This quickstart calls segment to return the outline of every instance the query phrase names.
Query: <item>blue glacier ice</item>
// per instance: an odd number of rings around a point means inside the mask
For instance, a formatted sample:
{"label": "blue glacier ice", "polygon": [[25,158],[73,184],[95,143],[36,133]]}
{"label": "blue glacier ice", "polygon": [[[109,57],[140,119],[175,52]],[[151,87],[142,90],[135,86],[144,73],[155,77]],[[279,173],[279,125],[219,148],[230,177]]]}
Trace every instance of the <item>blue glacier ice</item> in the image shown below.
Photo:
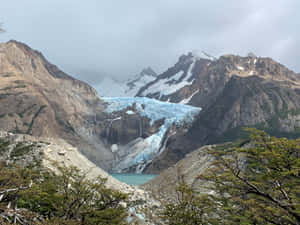
{"label": "blue glacier ice", "polygon": [[[140,164],[145,166],[145,164],[152,160],[159,154],[163,151],[162,146],[163,145],[162,141],[170,126],[174,124],[178,126],[192,123],[195,116],[199,114],[201,110],[201,108],[191,106],[183,104],[164,102],[144,97],[111,97],[107,98],[102,98],[108,105],[105,111],[109,113],[120,111],[132,106],[135,104],[136,108],[140,115],[144,116],[150,119],[152,125],[156,120],[164,119],[164,124],[160,127],[158,132],[144,139],[142,145],[141,143],[142,148],[135,151],[132,155],[130,161],[126,160],[122,168],[125,167],[129,167]],[[140,167],[140,173],[143,169],[143,166]]]}
{"label": "blue glacier ice", "polygon": [[[180,125],[184,123],[189,123],[193,121],[195,115],[197,115],[201,110],[201,108],[191,106],[187,105],[174,103],[164,102],[149,98],[143,97],[111,97],[107,98],[101,98],[109,104],[106,110],[109,113],[122,110],[133,105],[135,103],[137,109],[142,116],[146,116],[150,119],[152,123],[163,118],[168,119],[169,127],[173,123]],[[143,110],[143,104],[146,107]]]}

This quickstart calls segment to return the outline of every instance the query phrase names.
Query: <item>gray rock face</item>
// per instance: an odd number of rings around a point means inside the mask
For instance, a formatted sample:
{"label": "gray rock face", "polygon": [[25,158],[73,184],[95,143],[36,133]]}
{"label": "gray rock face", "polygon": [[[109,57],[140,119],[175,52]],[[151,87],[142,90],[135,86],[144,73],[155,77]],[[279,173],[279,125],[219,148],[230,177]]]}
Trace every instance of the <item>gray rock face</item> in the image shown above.
{"label": "gray rock face", "polygon": [[[300,109],[300,80],[299,76],[282,65],[269,58],[260,58],[253,56],[243,57],[231,55],[225,55],[216,60],[202,59],[191,54],[181,56],[178,62],[164,73],[155,78],[155,73],[150,68],[141,73],[156,79],[139,90],[139,96],[146,96],[164,101],[193,105],[203,109],[191,126],[174,126],[163,140],[164,150],[149,164],[143,165],[143,172],[152,173],[157,173],[180,160],[188,153],[203,145],[235,139],[243,135],[241,128],[247,126],[252,126],[263,129],[274,135],[297,137],[300,133],[299,123]],[[127,157],[138,151],[143,140],[158,132],[164,121],[157,121],[151,125],[150,119],[136,112],[134,106],[128,109],[113,113],[105,113],[106,103],[99,98],[95,90],[88,85],[69,76],[50,63],[38,52],[21,43],[15,41],[11,41],[0,45],[0,129],[11,132],[45,137],[60,138],[75,146],[97,165],[106,170],[135,171],[136,167],[125,168]]]}
{"label": "gray rock face", "polygon": [[[189,54],[181,57],[176,65],[172,67],[162,74],[153,82],[144,87],[140,90],[139,94],[165,101],[179,102],[200,107],[203,109],[193,124],[192,128],[185,132],[179,133],[168,140],[166,151],[158,158],[149,165],[146,172],[157,172],[172,165],[182,158],[186,154],[203,145],[216,143],[233,140],[237,138],[243,137],[242,127],[255,127],[266,130],[270,134],[278,136],[299,137],[300,135],[299,119],[300,111],[300,76],[282,65],[269,58],[261,58],[253,56],[243,57],[232,55],[226,55],[214,60],[202,59]],[[177,76],[178,71],[182,71],[183,76],[187,75],[189,70],[191,73],[190,78],[191,82],[183,86],[177,85],[178,89],[174,88],[175,91],[166,93],[162,89],[157,92],[150,88],[157,87],[157,84],[169,85],[169,89],[175,87],[177,83],[164,83],[165,80],[171,81],[173,77]]]}
{"label": "gray rock face", "polygon": [[198,176],[205,173],[206,170],[211,167],[214,160],[212,156],[208,152],[215,146],[205,146],[188,154],[181,160],[174,165],[165,170],[158,176],[149,182],[143,185],[142,188],[153,193],[157,198],[162,199],[166,198],[169,201],[175,200],[177,197],[177,193],[176,189],[180,182],[184,182],[190,186],[200,192],[200,189],[203,184],[201,180],[197,179]]}
{"label": "gray rock face", "polygon": [[[133,171],[137,168],[127,168],[126,162],[128,155],[132,155],[133,151],[143,151],[133,143],[143,142],[148,137],[156,133],[164,121],[160,119],[150,124],[150,119],[136,112],[134,106],[126,110],[122,110],[118,112],[110,113],[105,112],[107,104],[99,98],[96,91],[91,87],[85,83],[75,79],[66,74],[46,60],[41,53],[33,50],[25,44],[14,41],[7,42],[0,45],[0,129],[14,133],[31,135],[40,137],[57,138],[62,138],[72,145],[77,147],[85,155],[104,170],[110,171],[116,166],[118,171]],[[156,76],[155,72],[150,67],[141,72],[141,76]]]}
{"label": "gray rock face", "polygon": [[[111,144],[125,145],[139,137],[146,137],[157,131],[157,123],[152,126],[149,123],[149,119],[141,117],[137,114],[131,115],[127,115],[124,111],[117,114],[109,114],[104,112],[106,105],[98,96],[96,91],[84,82],[77,80],[66,74],[50,63],[45,59],[41,53],[33,50],[21,42],[11,41],[0,45],[0,129],[10,132],[15,133],[54,138],[62,138],[74,146],[78,147],[85,155],[99,166],[106,170],[110,170],[119,159],[117,154],[111,150]],[[115,118],[122,116],[121,121]]]}
{"label": "gray rock face", "polygon": [[99,136],[99,130],[95,118],[103,118],[103,102],[99,99],[95,90],[85,83],[75,79],[66,74],[50,63],[44,58],[42,54],[29,48],[27,45],[15,41],[11,41],[7,43],[0,44],[0,108],[0,129],[15,133],[57,138],[57,137],[65,139],[72,145],[76,146],[90,158],[104,169],[110,168],[110,164],[113,159],[113,154],[105,146]]}

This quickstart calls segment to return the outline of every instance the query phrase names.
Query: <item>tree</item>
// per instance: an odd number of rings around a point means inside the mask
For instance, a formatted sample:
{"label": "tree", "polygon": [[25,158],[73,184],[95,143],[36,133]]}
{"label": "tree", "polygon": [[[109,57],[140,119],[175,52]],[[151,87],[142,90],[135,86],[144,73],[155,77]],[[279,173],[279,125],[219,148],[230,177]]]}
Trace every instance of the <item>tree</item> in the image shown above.
{"label": "tree", "polygon": [[25,224],[48,224],[83,225],[87,224],[108,225],[114,224],[119,225],[123,224],[127,215],[127,209],[119,203],[127,201],[127,195],[117,191],[107,188],[105,185],[106,180],[100,177],[95,180],[87,180],[80,170],[74,167],[69,168],[63,167],[58,167],[59,171],[59,176],[43,168],[24,168],[14,165],[7,165],[4,163],[0,163],[0,224],[10,223]]}
{"label": "tree", "polygon": [[201,195],[194,190],[186,184],[182,182],[179,185],[177,189],[177,194],[178,198],[176,203],[169,203],[165,205],[165,208],[162,214],[162,218],[170,225],[192,225],[209,224],[213,225],[216,224],[220,224],[219,219],[214,216],[214,212],[215,210],[214,205],[213,196],[205,195]]}
{"label": "tree", "polygon": [[24,194],[19,201],[19,205],[39,214],[48,220],[53,221],[70,221],[70,224],[87,224],[91,225],[95,224],[99,225],[122,224],[127,215],[126,208],[122,207],[120,203],[127,200],[127,195],[117,191],[107,188],[105,185],[106,180],[100,177],[95,180],[89,180],[85,179],[85,174],[82,174],[79,169],[74,167],[68,168],[62,167],[58,167],[60,175],[53,176],[48,174],[42,183],[35,185],[32,189],[24,191]]}
{"label": "tree", "polygon": [[4,221],[8,222],[24,224],[28,220],[24,218],[30,214],[26,211],[18,208],[18,200],[21,196],[21,192],[31,188],[33,184],[33,180],[36,174],[35,173],[31,173],[29,169],[23,168],[13,165],[7,166],[6,163],[0,161],[0,220],[1,224],[4,224]]}
{"label": "tree", "polygon": [[[210,207],[205,215],[211,216],[216,219],[217,224],[244,224],[269,225],[267,224],[293,225],[300,224],[300,140],[289,140],[285,138],[277,138],[268,136],[265,132],[254,129],[246,129],[251,132],[248,141],[239,146],[228,148],[217,148],[210,153],[215,159],[213,165],[203,174],[197,178],[208,182],[207,188],[212,190],[211,194],[202,194],[192,193],[193,195],[209,200],[206,204]],[[192,223],[186,222],[186,224],[214,224],[204,217],[205,220],[198,220]],[[174,214],[179,216],[182,211],[178,204],[172,206],[175,210]],[[203,204],[197,204],[198,210],[205,209]],[[172,217],[168,217],[169,224],[184,224],[182,223],[172,223]],[[195,207],[194,202],[190,200],[189,207]],[[192,213],[196,209],[192,208],[187,212]],[[164,212],[168,212],[168,206]],[[185,189],[183,193],[188,193]]]}

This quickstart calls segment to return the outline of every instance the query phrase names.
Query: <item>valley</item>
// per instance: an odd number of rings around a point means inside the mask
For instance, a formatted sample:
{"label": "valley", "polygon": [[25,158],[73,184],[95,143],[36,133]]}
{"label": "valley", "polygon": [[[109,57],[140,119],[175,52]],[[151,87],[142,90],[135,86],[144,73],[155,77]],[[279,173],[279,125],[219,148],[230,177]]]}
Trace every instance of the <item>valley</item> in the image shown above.
{"label": "valley", "polygon": [[[121,202],[129,212],[128,221],[140,224],[163,224],[160,214],[163,209],[164,204],[176,201],[177,187],[183,182],[201,193],[211,194],[211,189],[204,188],[205,182],[197,178],[207,172],[216,159],[210,153],[216,149],[226,152],[236,148],[248,149],[251,144],[244,127],[258,128],[278,137],[298,138],[300,134],[300,76],[272,59],[253,56],[226,55],[213,59],[200,57],[192,53],[180,56],[177,63],[161,74],[157,74],[149,67],[125,83],[105,79],[102,84],[92,87],[86,83],[70,76],[48,61],[41,53],[18,41],[10,41],[0,44],[0,136],[4,147],[0,159],[6,162],[24,166],[35,160],[45,169],[58,173],[59,165],[69,168],[76,167],[84,173],[87,179],[95,179],[100,176],[106,179],[106,187],[129,195],[128,205]],[[107,90],[114,87],[114,93]],[[54,167],[53,162],[59,163]]]}
{"label": "valley", "polygon": [[300,28],[300,0],[233,1],[204,0],[124,1],[10,0],[1,2],[0,6],[0,225],[300,225]]}

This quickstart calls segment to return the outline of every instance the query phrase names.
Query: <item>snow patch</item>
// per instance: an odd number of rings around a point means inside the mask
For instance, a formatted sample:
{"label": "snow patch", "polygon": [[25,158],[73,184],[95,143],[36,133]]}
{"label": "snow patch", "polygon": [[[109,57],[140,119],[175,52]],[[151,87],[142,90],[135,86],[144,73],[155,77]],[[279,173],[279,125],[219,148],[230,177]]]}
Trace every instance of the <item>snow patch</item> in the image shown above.
{"label": "snow patch", "polygon": [[184,87],[192,84],[194,80],[191,80],[192,74],[193,76],[192,71],[195,65],[197,59],[193,59],[193,61],[190,66],[184,79],[178,83],[174,83],[170,82],[173,80],[177,81],[184,75],[184,71],[181,71],[172,76],[168,78],[160,79],[156,82],[151,85],[145,90],[142,93],[143,96],[148,96],[146,95],[158,93],[160,94],[160,98],[165,95],[170,95],[174,93]]}
{"label": "snow patch", "polygon": [[244,67],[240,66],[237,66],[237,69],[243,71],[245,70]]}
{"label": "snow patch", "polygon": [[139,89],[152,81],[156,79],[156,77],[150,74],[146,74],[145,72],[141,72],[143,73],[139,74],[135,77],[126,81],[117,80],[113,78],[109,77],[104,77],[104,79],[98,84],[93,86],[101,97],[117,97],[122,96],[133,97],[138,93]]}
{"label": "snow patch", "polygon": [[[132,81],[127,82],[124,94],[118,96],[131,96],[133,97],[138,93],[139,89],[149,83],[155,79],[157,78],[149,75],[144,74],[144,75],[137,79]],[[130,84],[131,82],[131,86]]]}
{"label": "snow patch", "polygon": [[177,81],[181,78],[184,73],[184,71],[179,71],[179,72],[170,78],[170,80],[174,80]]}
{"label": "snow patch", "polygon": [[118,117],[113,119],[112,118],[111,122],[114,121],[121,120],[122,118],[123,117]]}
{"label": "snow patch", "polygon": [[188,104],[193,97],[195,95],[200,91],[198,90],[194,92],[191,96],[187,98],[182,100],[181,102],[180,100],[180,104]]}
{"label": "snow patch", "polygon": [[127,113],[125,114],[131,115],[135,114],[135,112],[131,110],[129,110],[125,112]]}
{"label": "snow patch", "polygon": [[119,149],[117,144],[113,144],[112,146],[111,144],[111,151],[113,152],[117,152]]}

